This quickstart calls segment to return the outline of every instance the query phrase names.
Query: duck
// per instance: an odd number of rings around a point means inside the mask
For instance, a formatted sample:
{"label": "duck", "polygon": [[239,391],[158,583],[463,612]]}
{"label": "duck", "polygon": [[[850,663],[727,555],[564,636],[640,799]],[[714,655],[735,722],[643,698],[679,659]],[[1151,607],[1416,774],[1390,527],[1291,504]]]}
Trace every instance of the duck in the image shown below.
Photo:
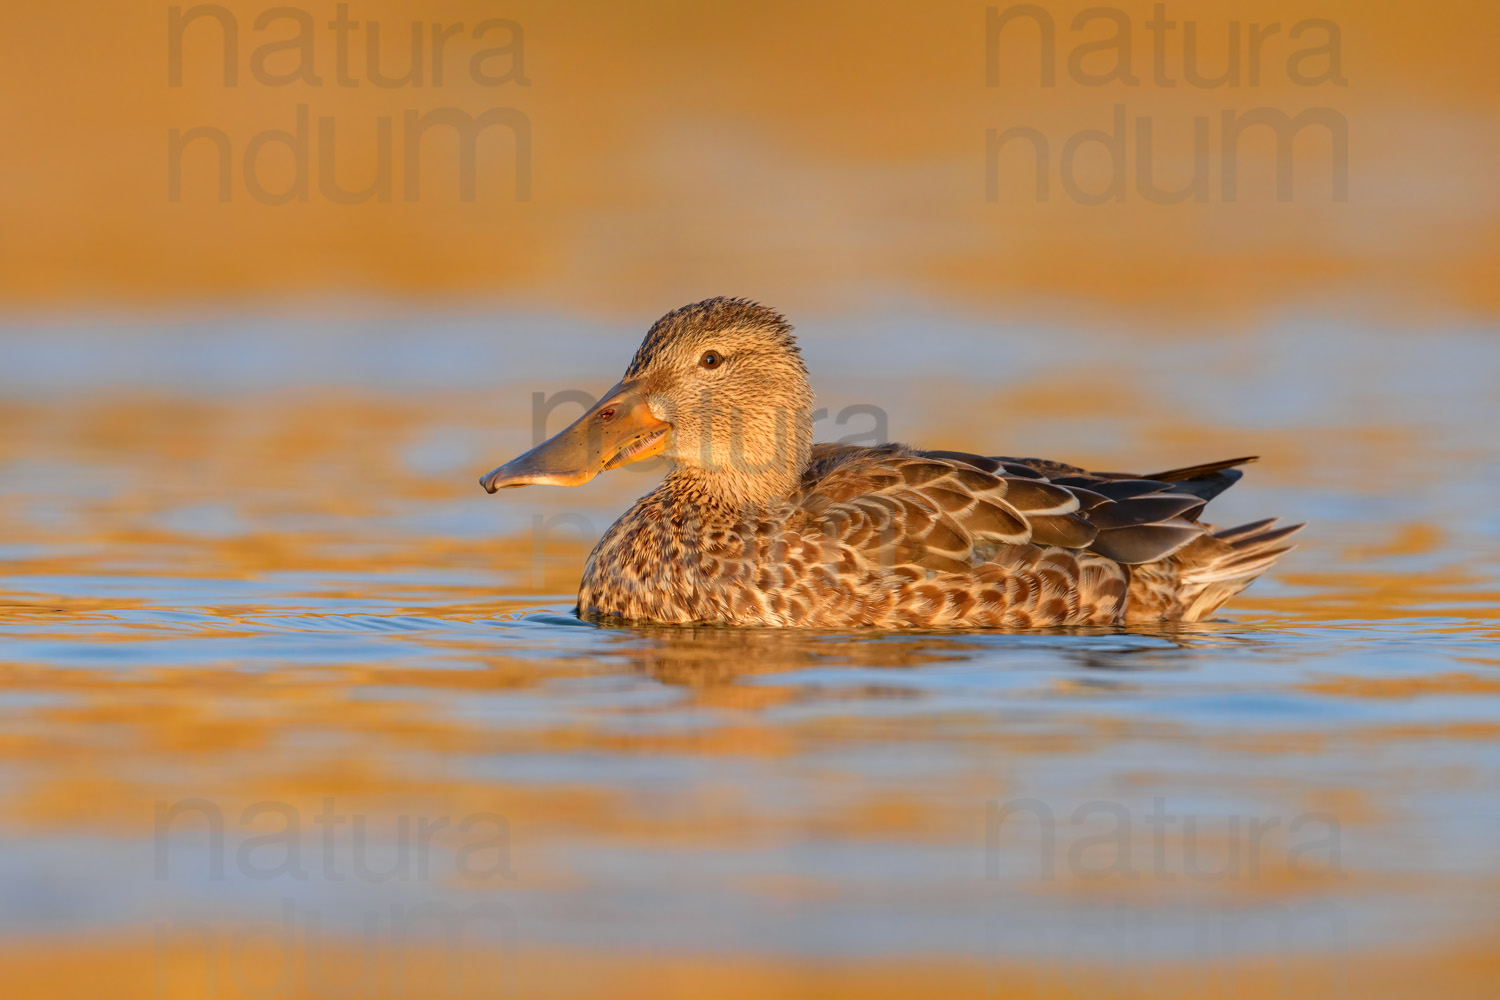
{"label": "duck", "polygon": [[532,485],[581,486],[604,472],[662,455],[667,475],[604,533],[586,560],[574,613],[587,620],[674,625],[842,629],[1046,628],[1202,621],[1294,547],[1285,540],[1303,525],[1279,526],[1273,518],[1221,529],[1201,519],[1206,504],[1238,480],[1252,455],[1141,475],[1095,472],[1058,461],[917,448],[906,444],[814,443],[810,378],[790,323],[774,309],[745,298],[715,297],[671,311],[653,323],[620,380],[568,428],[480,478],[486,492]]}

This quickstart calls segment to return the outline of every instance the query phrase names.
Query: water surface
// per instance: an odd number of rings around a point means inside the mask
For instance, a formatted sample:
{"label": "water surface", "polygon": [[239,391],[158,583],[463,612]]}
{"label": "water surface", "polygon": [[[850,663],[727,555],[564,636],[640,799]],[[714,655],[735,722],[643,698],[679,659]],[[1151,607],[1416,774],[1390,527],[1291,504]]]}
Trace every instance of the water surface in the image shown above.
{"label": "water surface", "polygon": [[1265,458],[1209,511],[1222,524],[1275,514],[1312,523],[1295,552],[1209,623],[1151,631],[856,633],[589,627],[570,615],[582,559],[596,537],[660,471],[630,467],[578,490],[480,491],[477,476],[532,443],[533,392],[600,391],[620,374],[640,331],[542,316],[406,316],[340,323],[273,317],[136,326],[14,323],[0,338],[0,947],[9,975],[52,994],[218,995],[512,995],[756,991],[893,995],[941,981],[955,994],[1130,995],[1326,995],[1439,983],[1451,995],[1480,995],[1495,970],[1485,945],[1500,927],[1500,546],[1499,343],[1492,330],[1363,328],[1299,317],[1250,333],[1187,336],[995,323],[910,310],[803,322],[825,439],[859,435],[1144,470],[1252,452]]}

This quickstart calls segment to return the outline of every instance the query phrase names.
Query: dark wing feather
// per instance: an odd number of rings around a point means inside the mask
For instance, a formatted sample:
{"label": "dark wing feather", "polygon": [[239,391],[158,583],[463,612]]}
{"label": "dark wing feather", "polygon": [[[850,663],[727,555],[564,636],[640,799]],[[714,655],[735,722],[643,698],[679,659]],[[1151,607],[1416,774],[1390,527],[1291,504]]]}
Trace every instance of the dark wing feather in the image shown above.
{"label": "dark wing feather", "polygon": [[1258,461],[1259,456],[1246,456],[1238,458],[1185,467],[1147,475],[1146,478],[1170,482],[1179,482],[1207,478],[1213,475],[1238,466]]}
{"label": "dark wing feather", "polygon": [[1160,492],[1168,488],[1169,484],[1163,481],[1144,479],[1122,479],[1078,485],[1085,485],[1094,492],[1104,495],[1109,499],[1119,501]]}
{"label": "dark wing feather", "polygon": [[1091,547],[1094,551],[1125,564],[1138,564],[1154,562],[1164,558],[1206,533],[1201,526],[1187,521],[1178,520],[1164,523],[1148,524],[1100,531]]}
{"label": "dark wing feather", "polygon": [[1189,494],[1207,502],[1226,490],[1241,478],[1243,473],[1236,469],[1229,469],[1198,479],[1175,482],[1171,483],[1173,492]]}
{"label": "dark wing feather", "polygon": [[1090,510],[1089,519],[1101,530],[1114,529],[1163,522],[1179,517],[1195,515],[1203,509],[1205,501],[1196,497],[1167,493],[1158,493],[1104,504]]}

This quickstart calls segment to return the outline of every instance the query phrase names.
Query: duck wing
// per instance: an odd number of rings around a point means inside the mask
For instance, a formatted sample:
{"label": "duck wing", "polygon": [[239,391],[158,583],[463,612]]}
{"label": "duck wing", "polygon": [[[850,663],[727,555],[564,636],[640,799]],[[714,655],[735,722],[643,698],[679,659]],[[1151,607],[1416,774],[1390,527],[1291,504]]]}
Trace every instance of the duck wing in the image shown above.
{"label": "duck wing", "polygon": [[[1194,617],[1207,613],[1269,566],[1288,547],[1276,544],[1297,528],[1277,529],[1264,522],[1220,531],[1198,519],[1208,501],[1239,478],[1243,458],[1142,475],[1091,472],[1062,462],[886,446],[818,445],[783,526],[799,539],[803,557],[835,572],[849,586],[869,592],[879,578],[904,582],[904,595],[919,594],[932,609],[929,621],[970,620],[970,601],[996,602],[995,588],[1008,587],[1003,599],[1031,622],[1105,620],[1124,612],[1127,587],[1143,614],[1175,617],[1192,610]],[[1162,609],[1144,599],[1160,575]]]}
{"label": "duck wing", "polygon": [[923,451],[901,446],[817,445],[796,502],[803,515],[800,528],[814,522],[849,543],[893,547],[897,562],[948,571],[985,561],[1001,546],[1030,544],[1092,551],[1125,565],[1149,563],[1166,558],[1213,529],[1199,520],[1206,503],[1242,477],[1237,467],[1257,460],[1249,456],[1141,475],[1089,471],[1073,465],[1043,459],[988,456],[952,451]]}

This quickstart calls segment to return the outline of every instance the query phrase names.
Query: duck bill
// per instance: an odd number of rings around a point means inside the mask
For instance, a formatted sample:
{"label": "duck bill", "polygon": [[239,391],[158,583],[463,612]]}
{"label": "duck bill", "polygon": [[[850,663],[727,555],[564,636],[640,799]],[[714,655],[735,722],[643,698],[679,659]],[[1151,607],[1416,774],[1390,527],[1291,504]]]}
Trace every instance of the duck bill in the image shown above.
{"label": "duck bill", "polygon": [[538,446],[486,474],[480,482],[487,492],[529,485],[577,486],[586,483],[600,473],[655,456],[666,450],[670,441],[671,425],[656,418],[642,395],[630,383],[620,383],[607,392],[601,400],[570,426]]}

